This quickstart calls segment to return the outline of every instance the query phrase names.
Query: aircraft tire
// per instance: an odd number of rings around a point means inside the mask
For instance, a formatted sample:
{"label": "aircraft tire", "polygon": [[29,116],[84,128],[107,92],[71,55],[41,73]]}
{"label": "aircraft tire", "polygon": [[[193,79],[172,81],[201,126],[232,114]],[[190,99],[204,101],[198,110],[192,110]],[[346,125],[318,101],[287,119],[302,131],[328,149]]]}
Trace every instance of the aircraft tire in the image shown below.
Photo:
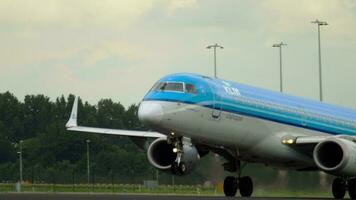
{"label": "aircraft tire", "polygon": [[175,161],[171,166],[171,173],[175,175],[181,175],[181,171],[177,163]]}
{"label": "aircraft tire", "polygon": [[181,174],[182,174],[186,173],[187,169],[187,165],[183,162],[182,161],[179,165],[179,170]]}
{"label": "aircraft tire", "polygon": [[[356,180],[355,178],[353,179],[348,180],[348,192],[351,200],[352,199],[356,199]],[[343,189],[343,193],[344,191],[343,196],[345,192],[345,189]],[[337,178],[333,181],[335,182],[335,181]],[[336,199],[335,195],[334,196]]]}
{"label": "aircraft tire", "polygon": [[[336,178],[333,180],[332,187],[332,192],[335,199],[343,199],[345,195],[346,191],[346,184],[344,180],[340,178]],[[349,183],[350,185],[350,182]],[[350,189],[349,190],[350,192]]]}
{"label": "aircraft tire", "polygon": [[241,177],[239,180],[239,187],[240,193],[242,197],[250,197],[252,195],[253,189],[253,184],[252,179],[248,176],[244,176],[246,177]]}
{"label": "aircraft tire", "polygon": [[225,178],[223,187],[225,196],[230,197],[234,197],[236,194],[238,187],[237,179],[236,178],[232,176],[229,176]]}

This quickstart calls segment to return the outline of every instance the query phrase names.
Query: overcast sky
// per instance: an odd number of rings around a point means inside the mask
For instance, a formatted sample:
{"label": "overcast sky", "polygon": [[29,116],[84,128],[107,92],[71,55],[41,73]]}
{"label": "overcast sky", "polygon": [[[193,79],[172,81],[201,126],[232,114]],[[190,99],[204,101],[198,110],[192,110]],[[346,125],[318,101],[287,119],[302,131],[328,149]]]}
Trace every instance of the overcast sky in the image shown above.
{"label": "overcast sky", "polygon": [[356,0],[188,0],[32,0],[0,0],[0,92],[11,91],[22,101],[25,94],[45,94],[53,100],[62,94],[67,95],[72,93],[93,104],[102,98],[111,98],[122,103],[126,106],[140,101],[144,95],[158,79],[167,74],[182,72],[191,72],[209,75],[213,74],[213,53],[205,48],[209,44],[218,43],[224,46],[224,50],[218,51],[218,77],[225,79],[279,91],[279,64],[278,49],[270,47],[275,43],[282,41],[289,45],[283,48],[284,74],[285,93],[314,99],[318,99],[317,25],[309,23],[317,18],[326,21],[331,25],[321,27],[324,97],[326,102],[356,108]]}

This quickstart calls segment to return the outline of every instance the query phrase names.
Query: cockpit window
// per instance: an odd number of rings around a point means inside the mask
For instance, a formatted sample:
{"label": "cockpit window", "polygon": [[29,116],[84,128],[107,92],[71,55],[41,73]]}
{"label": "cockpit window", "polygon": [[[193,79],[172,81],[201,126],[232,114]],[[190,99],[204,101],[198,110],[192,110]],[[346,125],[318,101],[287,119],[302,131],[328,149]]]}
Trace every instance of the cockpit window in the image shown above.
{"label": "cockpit window", "polygon": [[175,82],[159,82],[161,83],[157,83],[152,89],[152,90],[161,91],[171,91],[184,92],[184,88],[183,83]]}
{"label": "cockpit window", "polygon": [[166,83],[164,82],[157,82],[152,88],[151,90],[153,91],[157,90],[161,90],[159,89]]}
{"label": "cockpit window", "polygon": [[192,84],[186,84],[186,92],[189,93],[193,94],[197,94],[197,92],[195,86]]}
{"label": "cockpit window", "polygon": [[180,82],[158,82],[152,87],[151,91],[170,91],[179,92],[183,92],[191,94],[196,94],[198,93],[195,86],[193,84]]}
{"label": "cockpit window", "polygon": [[177,91],[182,92],[184,91],[183,87],[183,83],[175,83],[169,82],[164,85],[163,86],[163,90],[173,91]]}

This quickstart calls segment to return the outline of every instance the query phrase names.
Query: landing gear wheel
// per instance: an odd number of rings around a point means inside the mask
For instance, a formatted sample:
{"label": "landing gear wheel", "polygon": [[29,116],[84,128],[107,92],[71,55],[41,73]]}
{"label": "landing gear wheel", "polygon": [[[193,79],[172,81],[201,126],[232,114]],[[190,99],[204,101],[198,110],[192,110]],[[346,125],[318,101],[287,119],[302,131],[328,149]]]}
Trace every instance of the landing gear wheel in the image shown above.
{"label": "landing gear wheel", "polygon": [[171,166],[171,170],[172,174],[177,175],[181,175],[181,171],[179,166],[177,162],[174,162]]}
{"label": "landing gear wheel", "polygon": [[[354,178],[355,179],[350,179],[348,182],[348,192],[351,200],[352,199],[356,199],[356,179]],[[334,182],[339,178],[336,178],[333,183],[333,187],[334,186]],[[343,196],[345,193],[345,189],[343,189]],[[335,195],[333,196],[336,198],[338,198]],[[344,196],[340,197],[343,198],[343,197]],[[333,191],[334,193],[334,190]]]}
{"label": "landing gear wheel", "polygon": [[182,174],[186,173],[187,169],[187,167],[185,163],[183,162],[182,161],[179,165],[179,170],[181,174]]}
{"label": "landing gear wheel", "polygon": [[252,195],[253,189],[253,183],[251,178],[247,176],[243,177],[242,176],[239,180],[239,187],[240,193],[242,197],[250,197]]}
{"label": "landing gear wheel", "polygon": [[236,178],[232,176],[229,176],[225,178],[223,187],[225,196],[232,197],[234,197],[236,194],[238,187],[237,179]]}
{"label": "landing gear wheel", "polygon": [[184,162],[180,162],[179,164],[176,162],[174,162],[171,166],[171,172],[175,175],[182,175],[187,172],[188,169],[186,164]]}
{"label": "landing gear wheel", "polygon": [[[346,183],[343,179],[339,178],[335,178],[333,181],[332,186],[332,192],[335,199],[343,199],[345,195],[346,191]],[[349,189],[350,196],[351,198],[350,186]],[[350,180],[349,182],[349,187],[350,185]],[[352,190],[355,191],[355,190],[356,189]],[[353,182],[355,182],[354,180]],[[353,188],[355,188],[354,186]]]}

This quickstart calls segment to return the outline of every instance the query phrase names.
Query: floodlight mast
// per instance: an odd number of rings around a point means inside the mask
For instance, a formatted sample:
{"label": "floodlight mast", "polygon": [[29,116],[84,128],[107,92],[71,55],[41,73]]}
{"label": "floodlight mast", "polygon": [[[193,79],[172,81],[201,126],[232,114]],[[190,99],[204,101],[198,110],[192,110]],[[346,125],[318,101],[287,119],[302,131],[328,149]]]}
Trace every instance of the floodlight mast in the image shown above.
{"label": "floodlight mast", "polygon": [[324,26],[329,25],[326,21],[321,21],[317,19],[316,20],[311,22],[312,23],[317,24],[318,30],[318,48],[319,64],[319,95],[320,101],[323,101],[323,97],[322,80],[322,72],[321,55],[321,50],[320,33],[320,26]]}
{"label": "floodlight mast", "polygon": [[86,143],[87,149],[86,147],[87,153],[87,178],[88,190],[89,192],[90,177],[90,159],[89,155],[90,157],[89,151],[90,153],[89,148],[90,140],[88,139],[87,138]]}
{"label": "floodlight mast", "polygon": [[282,61],[282,46],[286,46],[288,44],[281,42],[279,43],[273,44],[272,48],[273,47],[278,47],[279,49],[280,66],[280,92],[283,92],[283,76]]}
{"label": "floodlight mast", "polygon": [[22,160],[23,152],[23,140],[20,140],[19,144],[20,150],[18,153],[19,155],[20,169],[19,168],[20,172],[20,179],[19,184],[20,182],[20,189],[23,182],[23,158]]}
{"label": "floodlight mast", "polygon": [[214,77],[217,78],[216,62],[216,48],[218,48],[223,49],[224,47],[215,43],[214,45],[210,45],[205,48],[209,49],[213,48],[214,50]]}

